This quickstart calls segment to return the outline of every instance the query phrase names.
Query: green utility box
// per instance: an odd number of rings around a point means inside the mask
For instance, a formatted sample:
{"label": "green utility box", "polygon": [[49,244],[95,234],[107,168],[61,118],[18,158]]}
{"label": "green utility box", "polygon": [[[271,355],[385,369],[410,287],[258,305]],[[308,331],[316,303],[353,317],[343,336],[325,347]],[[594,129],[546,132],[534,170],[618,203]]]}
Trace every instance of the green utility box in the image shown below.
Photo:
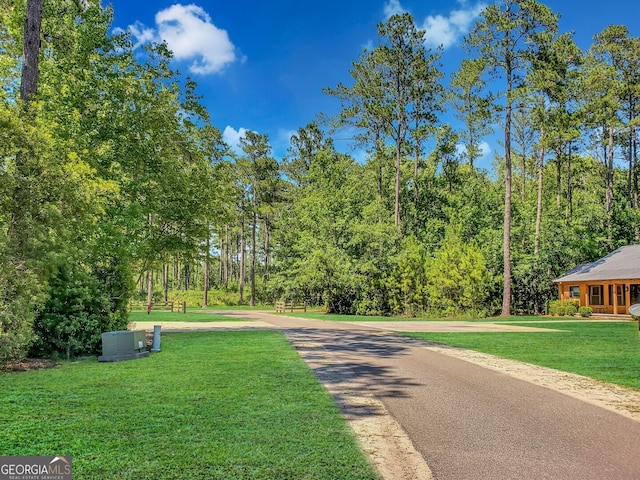
{"label": "green utility box", "polygon": [[147,350],[146,333],[144,330],[131,331],[125,330],[121,331],[106,332],[102,334],[102,355],[97,359],[101,362],[111,362],[135,359],[149,356],[149,351]]}

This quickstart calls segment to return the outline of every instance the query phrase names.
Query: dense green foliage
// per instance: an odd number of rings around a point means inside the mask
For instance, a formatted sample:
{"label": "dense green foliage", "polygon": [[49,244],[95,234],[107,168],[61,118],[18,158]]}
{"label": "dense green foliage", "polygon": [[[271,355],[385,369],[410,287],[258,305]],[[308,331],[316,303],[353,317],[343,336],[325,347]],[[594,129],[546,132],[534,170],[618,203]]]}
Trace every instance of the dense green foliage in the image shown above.
{"label": "dense green foliage", "polygon": [[238,332],[163,334],[162,353],[139,360],[106,364],[93,361],[66,363],[55,369],[0,375],[0,421],[3,425],[0,441],[0,450],[6,455],[39,455],[43,452],[63,452],[73,456],[73,478],[102,480],[108,478],[133,479],[147,478],[159,480],[200,479],[375,479],[379,477],[361,450],[331,397],[280,332]]}
{"label": "dense green foliage", "polygon": [[[101,336],[102,332],[126,329],[128,321],[126,305],[112,305],[111,298],[126,297],[128,292],[114,291],[89,272],[84,271],[79,265],[71,267],[63,265],[49,278],[47,299],[38,311],[34,324],[37,337],[32,347],[32,352],[39,356],[45,356],[64,353],[68,359],[72,356],[99,353],[101,348]],[[130,283],[130,279],[126,278],[126,283]]]}
{"label": "dense green foliage", "polygon": [[[92,2],[84,11],[63,0],[44,1],[37,90],[25,99],[19,95],[26,0],[0,0],[0,357],[1,363],[22,356],[37,337],[35,350],[63,355],[93,351],[99,329],[123,325],[125,306],[132,297],[151,303],[180,299],[192,305],[270,303],[279,298],[307,301],[333,312],[374,315],[432,315],[541,313],[557,292],[552,280],[577,264],[595,260],[619,246],[640,241],[637,146],[640,41],[623,26],[612,26],[595,36],[592,48],[582,52],[568,33],[558,32],[557,15],[536,0],[511,0],[486,8],[465,42],[468,55],[448,82],[440,66],[441,50],[428,50],[410,14],[394,16],[378,26],[378,40],[351,64],[352,81],[325,90],[341,104],[338,115],[299,128],[285,157],[275,159],[267,135],[248,131],[235,154],[225,145],[196,94],[198,85],[171,69],[171,54],[163,43],[135,51],[130,36],[111,30],[112,12]],[[484,138],[500,129],[504,139],[501,151],[494,152],[491,170],[482,156]],[[335,149],[332,134],[352,136],[359,160]],[[73,313],[59,307],[65,298],[76,307]],[[88,324],[93,333],[77,336]]]}
{"label": "dense green foliage", "polygon": [[522,326],[544,328],[560,331],[539,332],[495,333],[416,333],[406,334],[412,337],[480,351],[503,357],[574,373],[600,380],[630,387],[640,390],[640,378],[637,373],[640,366],[640,343],[638,339],[638,328],[636,322],[583,322],[574,321],[554,323],[522,323]]}
{"label": "dense green foliage", "polygon": [[2,160],[0,202],[0,268],[3,273],[0,316],[0,356],[4,362],[22,356],[34,339],[33,352],[44,354],[57,353],[65,356],[96,352],[102,330],[126,327],[126,306],[133,293],[134,274],[157,266],[168,254],[190,259],[198,258],[214,204],[209,191],[217,180],[214,163],[224,152],[220,132],[209,124],[208,117],[194,93],[194,83],[168,68],[171,55],[162,44],[134,57],[132,40],[125,34],[110,34],[112,11],[93,5],[81,12],[67,2],[44,2],[39,71],[36,91],[26,99],[17,98],[16,86],[20,84],[20,58],[26,7],[24,1],[2,2],[1,21],[0,156]]}

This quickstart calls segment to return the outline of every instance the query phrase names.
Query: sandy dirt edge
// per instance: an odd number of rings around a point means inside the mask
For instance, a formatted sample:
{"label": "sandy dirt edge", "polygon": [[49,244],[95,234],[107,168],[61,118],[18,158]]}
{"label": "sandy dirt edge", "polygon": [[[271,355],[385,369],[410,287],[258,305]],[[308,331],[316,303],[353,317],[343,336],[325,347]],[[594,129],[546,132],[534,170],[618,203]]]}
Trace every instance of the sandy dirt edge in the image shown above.
{"label": "sandy dirt edge", "polygon": [[[345,376],[345,370],[339,371],[326,367],[336,363],[332,354],[317,343],[301,341],[289,335],[289,340],[333,397],[358,439],[363,449],[384,480],[434,480],[433,475],[423,456],[417,451],[408,436],[402,428],[388,412],[383,404],[369,393],[365,385],[359,385],[357,379],[348,382],[343,380]],[[356,375],[347,375],[352,379]]]}

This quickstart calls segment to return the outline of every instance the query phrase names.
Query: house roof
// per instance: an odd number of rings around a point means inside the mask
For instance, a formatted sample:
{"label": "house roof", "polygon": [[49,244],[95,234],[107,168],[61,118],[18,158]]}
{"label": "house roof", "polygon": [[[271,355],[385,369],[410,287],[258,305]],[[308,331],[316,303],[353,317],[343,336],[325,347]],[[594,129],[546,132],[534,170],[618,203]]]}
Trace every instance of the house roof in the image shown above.
{"label": "house roof", "polygon": [[632,279],[640,279],[640,245],[630,245],[621,247],[604,257],[592,263],[583,264],[576,267],[570,271],[564,276],[554,280],[555,283],[598,281]]}

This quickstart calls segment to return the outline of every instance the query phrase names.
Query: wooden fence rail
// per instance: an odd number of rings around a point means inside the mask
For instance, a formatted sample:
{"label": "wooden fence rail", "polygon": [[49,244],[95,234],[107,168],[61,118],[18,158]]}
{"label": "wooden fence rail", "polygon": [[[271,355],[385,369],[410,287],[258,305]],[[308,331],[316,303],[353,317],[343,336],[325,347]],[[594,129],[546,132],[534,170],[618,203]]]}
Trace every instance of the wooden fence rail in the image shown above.
{"label": "wooden fence rail", "polygon": [[305,312],[307,311],[307,305],[306,300],[303,304],[299,304],[293,301],[277,301],[275,304],[276,312],[279,313],[292,312],[296,310],[301,310]]}
{"label": "wooden fence rail", "polygon": [[[180,311],[182,305],[179,303],[178,305],[174,305],[174,302],[163,302],[159,303],[154,303],[150,306],[152,310],[158,310],[169,311],[174,312],[174,306],[176,307],[176,311]],[[140,310],[144,311],[147,310],[148,312],[148,303],[141,301],[131,301],[129,304],[129,311]]]}

